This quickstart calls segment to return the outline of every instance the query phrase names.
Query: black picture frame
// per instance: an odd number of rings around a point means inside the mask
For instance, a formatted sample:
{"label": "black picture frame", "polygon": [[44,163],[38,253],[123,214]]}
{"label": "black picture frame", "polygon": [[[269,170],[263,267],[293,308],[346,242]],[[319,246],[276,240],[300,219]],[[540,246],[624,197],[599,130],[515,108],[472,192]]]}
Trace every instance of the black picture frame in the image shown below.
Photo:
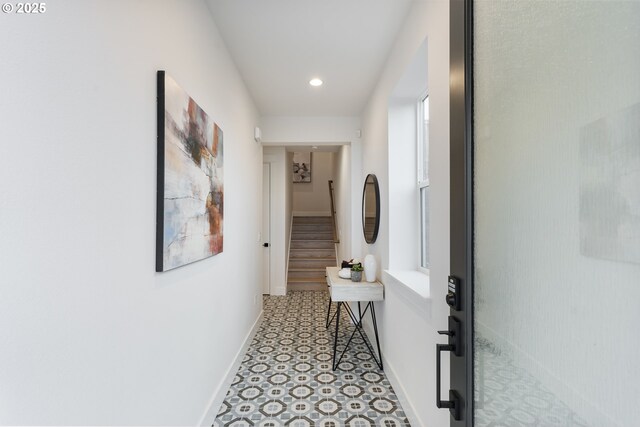
{"label": "black picture frame", "polygon": [[165,176],[165,119],[164,115],[165,105],[165,70],[158,70],[157,75],[157,170],[156,213],[156,250],[155,271],[160,272],[164,271],[163,266],[164,228],[164,198]]}

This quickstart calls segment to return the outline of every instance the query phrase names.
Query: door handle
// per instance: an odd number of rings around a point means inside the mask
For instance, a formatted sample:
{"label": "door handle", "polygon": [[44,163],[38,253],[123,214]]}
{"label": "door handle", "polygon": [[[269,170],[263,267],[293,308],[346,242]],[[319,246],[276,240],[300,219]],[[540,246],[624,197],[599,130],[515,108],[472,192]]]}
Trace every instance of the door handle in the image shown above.
{"label": "door handle", "polygon": [[449,344],[436,344],[436,406],[439,408],[448,408],[451,414],[455,420],[461,420],[461,398],[458,392],[454,390],[449,390],[449,400],[442,400],[441,393],[441,358],[443,352],[452,352],[457,356],[462,356],[462,346],[461,325],[459,320],[452,316],[449,316],[449,329],[445,331],[438,331],[438,334],[449,336]]}
{"label": "door handle", "polygon": [[451,344],[436,344],[436,351],[436,406],[439,408],[448,408],[451,414],[455,420],[461,420],[461,398],[458,392],[454,390],[449,390],[449,400],[442,400],[441,395],[441,354],[445,351],[455,351],[455,346]]}
{"label": "door handle", "polygon": [[448,321],[448,330],[442,331],[436,331],[441,335],[447,335],[449,338],[449,344],[451,348],[446,349],[441,351],[449,351],[453,352],[457,356],[462,356],[462,335],[461,324],[459,320],[453,316],[449,316]]}
{"label": "door handle", "polygon": [[263,243],[263,245],[261,246],[265,247],[269,247],[269,243]]}

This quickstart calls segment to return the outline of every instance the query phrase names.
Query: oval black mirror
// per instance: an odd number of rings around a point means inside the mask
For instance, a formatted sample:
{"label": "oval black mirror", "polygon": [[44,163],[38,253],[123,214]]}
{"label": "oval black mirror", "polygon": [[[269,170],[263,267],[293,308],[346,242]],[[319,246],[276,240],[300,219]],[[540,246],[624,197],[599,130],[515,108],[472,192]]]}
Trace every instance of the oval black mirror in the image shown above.
{"label": "oval black mirror", "polygon": [[363,192],[362,211],[363,232],[364,232],[365,241],[370,244],[375,242],[377,238],[379,228],[380,216],[380,196],[377,178],[374,174],[368,174],[365,180]]}

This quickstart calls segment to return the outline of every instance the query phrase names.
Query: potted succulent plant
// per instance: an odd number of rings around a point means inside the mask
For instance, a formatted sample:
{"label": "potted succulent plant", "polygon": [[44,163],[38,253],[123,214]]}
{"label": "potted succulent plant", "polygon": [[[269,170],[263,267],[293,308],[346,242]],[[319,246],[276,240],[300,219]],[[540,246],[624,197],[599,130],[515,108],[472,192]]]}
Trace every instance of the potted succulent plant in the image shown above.
{"label": "potted succulent plant", "polygon": [[357,263],[352,265],[351,270],[351,281],[356,282],[360,282],[362,279],[362,275],[363,267],[361,263]]}

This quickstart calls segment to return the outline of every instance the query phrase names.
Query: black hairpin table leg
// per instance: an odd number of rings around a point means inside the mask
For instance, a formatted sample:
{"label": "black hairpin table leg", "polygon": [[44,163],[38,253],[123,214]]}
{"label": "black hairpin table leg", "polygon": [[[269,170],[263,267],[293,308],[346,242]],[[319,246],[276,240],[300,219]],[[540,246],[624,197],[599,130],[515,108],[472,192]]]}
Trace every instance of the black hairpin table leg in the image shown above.
{"label": "black hairpin table leg", "polygon": [[343,302],[338,302],[337,304],[336,315],[335,314],[336,320],[336,324],[334,341],[333,358],[333,370],[335,371],[337,367],[339,360],[338,362],[336,358],[337,352],[337,347],[339,328],[340,310],[342,303]]}
{"label": "black hairpin table leg", "polygon": [[332,317],[330,321],[330,314],[332,302],[331,297],[329,297],[328,309],[326,319],[326,326],[324,327],[328,328],[330,324],[333,319]]}
{"label": "black hairpin table leg", "polygon": [[[338,319],[336,322],[336,334],[334,340],[333,370],[335,371],[339,365],[357,331],[367,348],[369,353],[380,369],[383,370],[383,366],[377,326],[377,320],[375,314],[375,310],[373,302],[368,302],[363,312],[362,313],[360,303],[358,303],[358,311],[359,317],[357,318],[348,304],[344,305],[345,309],[355,326],[353,331],[340,355],[339,359],[336,359],[337,353]],[[371,314],[378,353],[377,358],[373,349],[369,344],[364,332],[362,324],[362,320],[368,310],[372,313]],[[338,302],[338,318],[340,307],[344,303]]]}

